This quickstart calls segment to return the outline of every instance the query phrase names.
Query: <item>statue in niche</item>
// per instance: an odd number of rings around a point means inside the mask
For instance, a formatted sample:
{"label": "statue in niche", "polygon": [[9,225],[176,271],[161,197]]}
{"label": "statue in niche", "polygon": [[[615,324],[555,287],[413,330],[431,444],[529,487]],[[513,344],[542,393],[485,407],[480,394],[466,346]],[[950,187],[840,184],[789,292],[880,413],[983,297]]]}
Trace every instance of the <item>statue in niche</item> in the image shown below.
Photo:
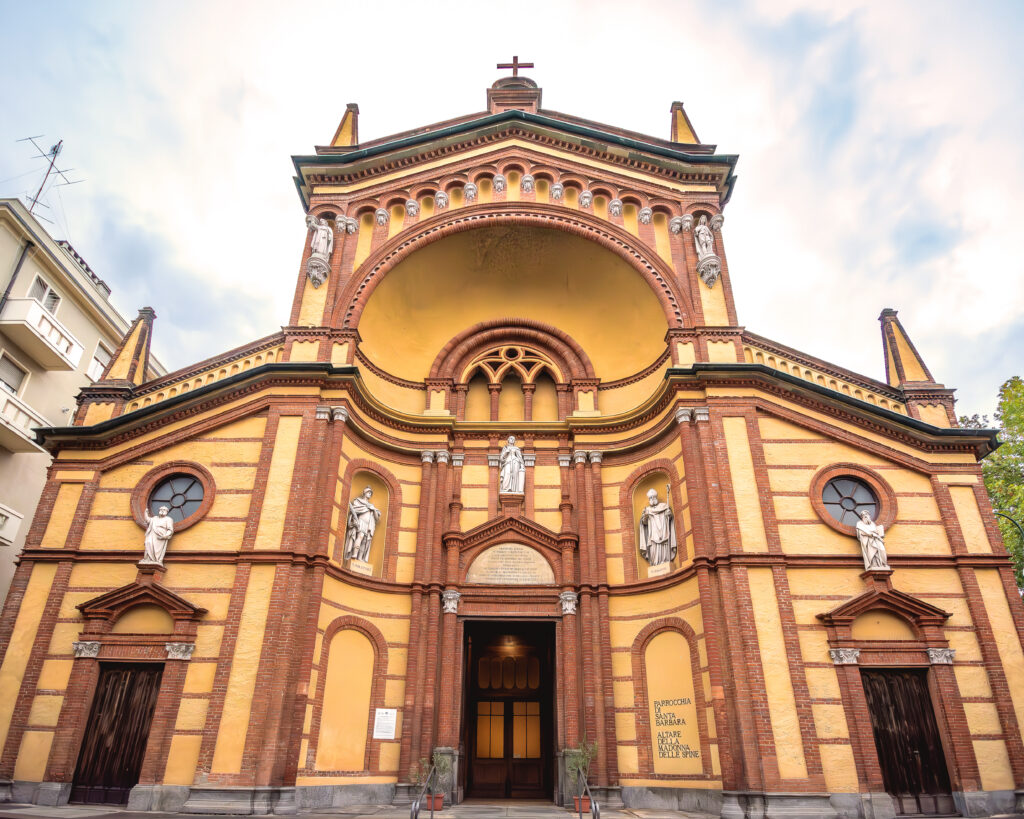
{"label": "statue in niche", "polygon": [[701,215],[697,226],[694,230],[694,240],[699,259],[703,259],[714,254],[714,243],[712,231],[708,225],[707,215]]}
{"label": "statue in niche", "polygon": [[146,527],[144,543],[144,555],[137,565],[153,565],[163,567],[165,557],[169,543],[174,531],[174,520],[168,516],[169,509],[166,505],[158,508],[158,514],[154,516],[150,514],[148,509],[143,510]]}
{"label": "statue in niche", "polygon": [[647,493],[648,504],[641,512],[639,526],[639,550],[642,557],[653,567],[672,562],[677,555],[677,544],[674,523],[674,515],[667,501],[663,502],[659,499],[657,490],[652,488]]}
{"label": "statue in niche", "polygon": [[861,512],[860,520],[856,525],[856,535],[860,545],[863,559],[866,570],[886,570],[890,568],[887,561],[887,555],[884,543],[884,527],[873,521],[867,510]]}
{"label": "statue in niche", "polygon": [[377,524],[381,516],[381,511],[374,506],[370,499],[373,494],[373,489],[367,485],[359,497],[354,498],[349,504],[345,542],[344,559],[355,559],[363,562],[367,562]]}
{"label": "statue in niche", "polygon": [[521,450],[515,445],[515,436],[509,436],[499,456],[500,480],[500,493],[524,494],[525,472],[525,460]]}

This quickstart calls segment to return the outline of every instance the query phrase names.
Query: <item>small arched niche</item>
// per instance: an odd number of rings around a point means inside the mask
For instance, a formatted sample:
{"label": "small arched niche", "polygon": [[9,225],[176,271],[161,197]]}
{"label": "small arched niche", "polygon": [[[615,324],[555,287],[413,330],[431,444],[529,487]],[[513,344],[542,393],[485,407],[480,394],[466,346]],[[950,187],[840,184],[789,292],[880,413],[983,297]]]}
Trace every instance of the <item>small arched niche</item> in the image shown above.
{"label": "small arched niche", "polygon": [[546,370],[538,375],[535,380],[535,389],[532,400],[532,420],[542,422],[559,421],[558,395],[555,381]]}
{"label": "small arched niche", "polygon": [[877,641],[897,641],[916,640],[917,636],[909,622],[895,613],[882,609],[872,609],[862,614],[855,619],[851,626],[851,636],[854,640]]}
{"label": "small arched niche", "polygon": [[[358,470],[352,476],[345,508],[342,512],[342,521],[339,527],[341,540],[337,550],[337,559],[352,572],[381,578],[383,571],[390,510],[390,492],[387,484],[382,477],[369,470]],[[373,492],[369,500],[380,512],[380,516],[376,523],[368,555],[365,561],[346,558],[346,550],[349,540],[349,535],[354,516],[351,510],[352,501],[362,497],[367,486]]]}
{"label": "small arched niche", "polygon": [[[685,555],[685,544],[680,533],[680,522],[681,510],[676,508],[673,500],[669,475],[664,470],[656,470],[644,476],[634,487],[632,499],[634,535],[636,539],[637,578],[641,580],[670,574],[679,568]],[[640,553],[642,541],[640,526],[645,507],[649,505],[648,493],[653,490],[657,493],[659,503],[668,503],[672,513],[671,530],[676,540],[677,547],[675,557],[670,561],[654,566]]]}
{"label": "small arched niche", "polygon": [[113,624],[110,632],[118,634],[172,634],[175,629],[173,620],[165,609],[155,604],[143,603],[127,609]]}
{"label": "small arched niche", "polygon": [[465,409],[465,421],[481,422],[490,421],[490,398],[487,378],[479,371],[468,381]]}

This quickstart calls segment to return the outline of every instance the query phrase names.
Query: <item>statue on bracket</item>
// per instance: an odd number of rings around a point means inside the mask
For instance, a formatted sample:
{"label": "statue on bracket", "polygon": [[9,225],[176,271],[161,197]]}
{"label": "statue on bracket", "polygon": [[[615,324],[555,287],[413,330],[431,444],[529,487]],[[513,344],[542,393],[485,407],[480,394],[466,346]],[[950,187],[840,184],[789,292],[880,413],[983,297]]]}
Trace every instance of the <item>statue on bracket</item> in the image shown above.
{"label": "statue on bracket", "polygon": [[860,519],[856,525],[856,535],[860,545],[863,559],[866,570],[889,570],[884,542],[885,531],[883,526],[873,521],[867,510],[861,512]]}
{"label": "statue on bracket", "polygon": [[[647,492],[648,504],[641,512],[639,526],[639,550],[641,555],[649,564],[651,568],[673,562],[677,553],[677,544],[674,523],[674,515],[667,501],[661,502],[657,490],[652,488]],[[667,486],[667,492],[671,488]]]}
{"label": "statue on bracket", "polygon": [[525,476],[525,460],[521,450],[515,443],[515,437],[510,435],[499,456],[500,482],[499,491],[503,493],[516,494],[524,494]]}
{"label": "statue on bracket", "polygon": [[698,255],[697,271],[703,281],[709,288],[713,288],[721,272],[721,261],[714,251],[714,240],[712,229],[708,224],[707,216],[702,214],[699,219],[697,226],[693,229],[695,247]]}
{"label": "statue on bracket", "polygon": [[139,566],[150,565],[162,567],[169,543],[174,531],[174,520],[168,516],[169,508],[161,505],[156,516],[151,515],[148,509],[143,510],[146,527],[144,543],[144,556],[139,562]]}
{"label": "statue on bracket", "polygon": [[333,250],[334,234],[326,219],[317,217],[313,214],[307,214],[306,221],[307,227],[313,232],[310,242],[310,255],[307,265],[307,274],[314,288],[318,288],[326,279],[330,270],[330,257]]}
{"label": "statue on bracket", "polygon": [[345,541],[344,559],[351,559],[367,562],[378,522],[381,516],[381,511],[374,506],[370,499],[373,494],[372,487],[366,486],[360,496],[352,500],[349,505]]}

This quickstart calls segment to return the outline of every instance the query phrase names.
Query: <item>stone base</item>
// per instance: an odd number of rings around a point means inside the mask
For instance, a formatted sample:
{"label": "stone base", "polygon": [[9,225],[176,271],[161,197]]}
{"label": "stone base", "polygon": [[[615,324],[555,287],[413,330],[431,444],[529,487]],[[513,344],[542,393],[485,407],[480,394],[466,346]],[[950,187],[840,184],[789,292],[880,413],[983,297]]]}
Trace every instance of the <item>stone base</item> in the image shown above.
{"label": "stone base", "polygon": [[297,812],[296,801],[296,787],[191,787],[187,800],[181,808],[183,814],[244,815],[294,814]]}
{"label": "stone base", "polygon": [[57,806],[66,805],[70,797],[71,787],[71,783],[49,782],[38,783],[35,795],[34,804],[49,806]]}
{"label": "stone base", "polygon": [[830,819],[839,815],[832,806],[829,794],[807,794],[722,791],[721,819],[823,819]]}
{"label": "stone base", "polygon": [[625,807],[622,794],[623,788],[616,786],[591,786],[591,793],[598,803],[601,809],[619,809]]}
{"label": "stone base", "polygon": [[319,809],[347,807],[353,805],[388,805],[394,803],[396,796],[396,786],[392,784],[352,784],[350,785],[333,785],[299,786],[295,788],[295,805],[301,810],[314,812]]}
{"label": "stone base", "polygon": [[838,815],[844,819],[893,819],[896,815],[896,806],[891,796],[886,793],[870,793],[866,794],[833,794],[830,800]]}
{"label": "stone base", "polygon": [[0,803],[11,802],[12,800],[12,784],[11,780],[0,780]]}
{"label": "stone base", "polygon": [[1017,791],[998,791],[954,792],[953,798],[957,808],[964,817],[983,817],[996,816],[1015,812],[1017,805]]}
{"label": "stone base", "polygon": [[[718,817],[722,808],[722,791],[688,788],[626,786],[621,788],[621,800],[627,808],[662,810],[676,810],[707,813]],[[600,807],[605,807],[603,801]]]}
{"label": "stone base", "polygon": [[182,811],[190,795],[191,788],[187,786],[157,785],[135,785],[130,792],[127,809],[134,811],[155,811],[176,813]]}
{"label": "stone base", "polygon": [[403,806],[410,805],[420,789],[413,783],[399,783],[394,786],[395,790],[391,804],[397,806]]}

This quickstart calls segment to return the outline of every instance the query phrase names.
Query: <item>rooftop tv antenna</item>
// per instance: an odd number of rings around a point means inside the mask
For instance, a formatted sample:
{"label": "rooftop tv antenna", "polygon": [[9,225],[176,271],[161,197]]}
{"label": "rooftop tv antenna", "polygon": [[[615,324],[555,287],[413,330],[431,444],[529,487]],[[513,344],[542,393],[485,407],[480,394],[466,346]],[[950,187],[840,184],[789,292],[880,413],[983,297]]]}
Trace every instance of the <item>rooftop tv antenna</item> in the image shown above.
{"label": "rooftop tv antenna", "polygon": [[70,180],[66,175],[75,169],[61,169],[56,167],[57,159],[62,150],[63,140],[61,139],[48,150],[44,151],[36,140],[42,139],[43,134],[18,140],[19,142],[30,141],[37,152],[38,157],[48,161],[47,169],[41,184],[35,194],[29,201],[29,213],[33,212],[36,205],[46,203],[40,203],[40,198],[51,175],[56,173],[63,181],[55,186],[60,187],[75,184],[83,180]]}

